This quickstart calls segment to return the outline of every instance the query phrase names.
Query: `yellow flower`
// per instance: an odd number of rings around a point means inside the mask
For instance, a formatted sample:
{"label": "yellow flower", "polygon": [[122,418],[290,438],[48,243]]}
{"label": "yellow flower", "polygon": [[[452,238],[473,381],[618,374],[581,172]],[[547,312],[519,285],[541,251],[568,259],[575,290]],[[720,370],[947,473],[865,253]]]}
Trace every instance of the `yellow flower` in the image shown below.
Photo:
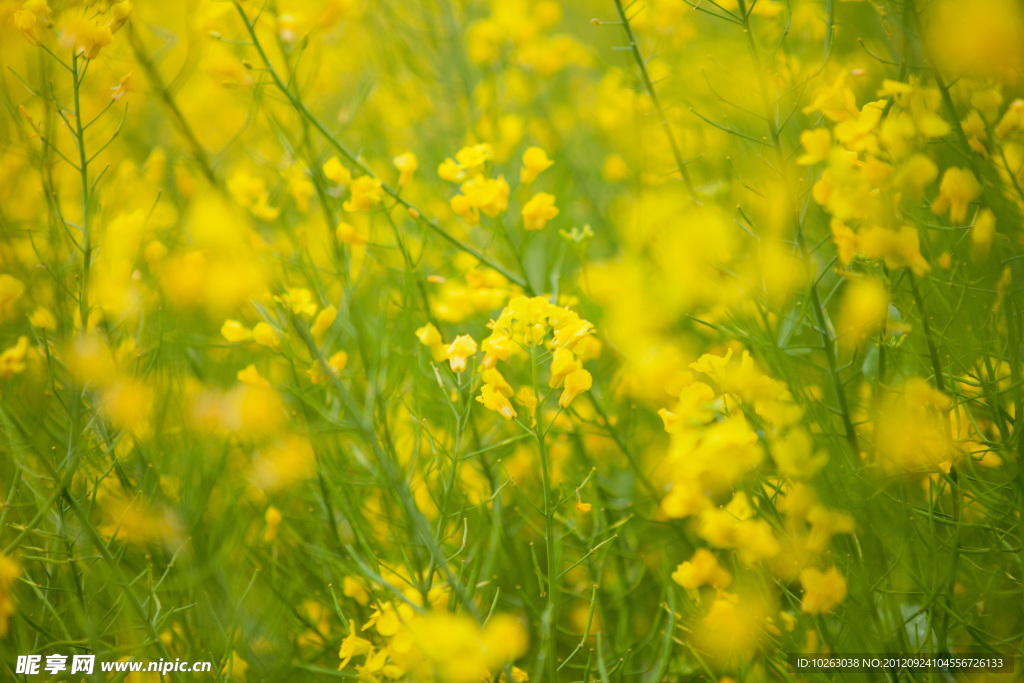
{"label": "yellow flower", "polygon": [[57,330],[57,320],[50,310],[42,306],[36,308],[34,312],[29,317],[30,324],[37,328],[53,331]]}
{"label": "yellow flower", "polygon": [[467,223],[474,225],[479,222],[479,214],[482,213],[493,218],[507,209],[510,188],[502,175],[497,179],[488,179],[479,174],[462,183],[460,189],[462,194],[454,196],[450,202],[453,211],[462,217]]}
{"label": "yellow flower", "polygon": [[20,336],[16,344],[0,352],[0,379],[10,379],[13,375],[23,373],[26,367],[25,360],[29,347],[29,340],[27,336]]}
{"label": "yellow flower", "polygon": [[573,353],[569,349],[563,348],[559,348],[554,351],[551,363],[551,375],[549,385],[552,389],[561,386],[568,375],[583,367],[576,359]]}
{"label": "yellow flower", "polygon": [[418,167],[418,162],[416,156],[410,152],[406,152],[395,157],[393,160],[395,167],[400,172],[399,185],[404,186],[410,183],[414,173]]}
{"label": "yellow flower", "polygon": [[123,377],[112,381],[100,394],[98,404],[100,411],[114,427],[132,432],[137,436],[147,435],[150,430],[149,418],[154,399],[153,389],[134,377]]}
{"label": "yellow flower", "polygon": [[498,360],[507,360],[512,350],[512,340],[506,335],[495,332],[481,342],[481,347],[485,354],[483,364],[488,367],[494,366]]}
{"label": "yellow flower", "polygon": [[128,0],[120,0],[122,1],[113,3],[110,8],[111,16],[111,20],[109,24],[112,32],[116,32],[128,19],[133,9],[133,4]]}
{"label": "yellow flower", "polygon": [[860,115],[856,105],[856,99],[854,93],[846,84],[847,72],[842,71],[831,84],[823,85],[817,90],[811,103],[802,110],[806,114],[820,112],[835,123]]}
{"label": "yellow flower", "polygon": [[336,155],[323,164],[322,169],[324,176],[336,184],[341,185],[349,185],[352,181],[352,177],[351,173],[341,162]]}
{"label": "yellow flower", "polygon": [[935,214],[940,215],[948,210],[950,214],[949,218],[951,223],[962,224],[966,219],[968,205],[982,195],[983,189],[971,170],[953,167],[946,170],[940,185],[940,195],[933,203],[931,208]]}
{"label": "yellow flower", "polygon": [[258,218],[265,221],[271,221],[279,215],[280,210],[268,205],[269,199],[265,179],[249,175],[241,170],[232,175],[228,181],[229,191],[234,199],[247,208]]}
{"label": "yellow flower", "polygon": [[234,343],[251,341],[253,337],[253,332],[236,320],[230,319],[224,322],[220,331],[222,336],[228,341]]}
{"label": "yellow flower", "polygon": [[765,629],[769,612],[761,597],[753,595],[740,596],[720,591],[706,615],[694,628],[694,642],[715,661],[724,666],[736,666],[742,661],[751,659],[760,648],[767,635]]}
{"label": "yellow flower", "polygon": [[577,512],[584,514],[589,513],[592,509],[592,504],[580,501],[577,501],[575,505]]}
{"label": "yellow flower", "polygon": [[493,149],[491,145],[487,143],[483,143],[475,145],[463,147],[456,155],[456,159],[460,168],[464,170],[469,174],[475,174],[481,172],[486,162],[493,157]]}
{"label": "yellow flower", "polygon": [[361,246],[367,243],[367,237],[358,232],[355,227],[345,221],[341,221],[338,225],[335,231],[335,236],[339,242],[353,246]]}
{"label": "yellow flower", "polygon": [[253,328],[252,333],[253,340],[258,344],[265,346],[274,350],[280,349],[280,340],[276,332],[272,326],[265,322],[260,322]]}
{"label": "yellow flower", "polygon": [[357,177],[350,185],[350,199],[343,203],[344,210],[351,212],[370,209],[379,204],[383,200],[382,182],[368,175]]}
{"label": "yellow flower", "polygon": [[515,397],[516,401],[525,407],[529,413],[533,413],[535,411],[538,401],[537,397],[532,388],[528,386],[523,386],[516,392]]}
{"label": "yellow flower", "polygon": [[525,230],[536,230],[543,229],[548,221],[559,215],[559,211],[555,205],[555,197],[548,193],[537,193],[523,206],[522,211]]}
{"label": "yellow flower", "polygon": [[838,343],[846,349],[859,347],[880,328],[888,316],[889,294],[880,280],[866,278],[853,281],[847,287],[842,299],[836,332]]}
{"label": "yellow flower", "polygon": [[834,567],[830,567],[827,571],[823,572],[814,568],[807,568],[801,571],[799,576],[804,592],[801,608],[803,612],[816,615],[831,613],[845,598],[847,593],[846,582],[842,574]]}
{"label": "yellow flower", "polygon": [[931,270],[930,264],[923,258],[920,252],[918,232],[914,227],[902,226],[898,232],[877,226],[873,226],[863,230],[856,238],[857,251],[867,257],[884,259],[887,266],[891,268],[909,267],[919,278]]}
{"label": "yellow flower", "polygon": [[731,574],[720,566],[715,555],[705,548],[699,548],[689,560],[680,564],[672,575],[672,579],[681,586],[688,589],[694,589],[707,585],[722,589],[727,588],[732,580]]}
{"label": "yellow flower", "polygon": [[[330,357],[327,364],[331,372],[334,376],[338,376],[343,369],[347,366],[348,357],[346,351],[339,351]],[[312,382],[317,385],[325,383],[329,377],[325,372],[323,367],[319,360],[315,360],[308,371]]]}
{"label": "yellow flower", "polygon": [[533,182],[539,174],[555,163],[549,159],[545,151],[539,147],[534,146],[528,148],[524,153],[522,161],[523,165],[520,174],[520,179],[521,183],[528,184]]}
{"label": "yellow flower", "polygon": [[971,259],[976,263],[980,263],[987,258],[996,234],[996,219],[992,211],[986,208],[979,212],[971,229]]}
{"label": "yellow flower", "polygon": [[421,344],[429,348],[434,362],[440,362],[447,359],[447,348],[443,343],[440,333],[433,324],[428,323],[422,327],[417,329],[415,333]]}
{"label": "yellow flower", "polygon": [[923,379],[913,378],[906,381],[902,387],[886,395],[880,403],[874,421],[873,438],[880,465],[888,471],[934,472],[944,463],[958,456],[949,423],[949,412],[952,407],[952,401],[947,395],[933,388]]}
{"label": "yellow flower", "polygon": [[39,45],[41,40],[40,30],[49,25],[49,17],[51,12],[45,0],[31,0],[25,2],[21,10],[14,13],[13,20],[15,25],[29,43],[33,45]]}
{"label": "yellow flower", "polygon": [[801,428],[797,427],[788,431],[786,435],[774,443],[770,454],[780,472],[788,477],[799,479],[810,477],[823,468],[828,461],[828,455],[823,451],[815,451],[810,435]]}
{"label": "yellow flower", "polygon": [[353,629],[347,637],[342,642],[338,655],[341,660],[339,666],[339,670],[345,668],[354,657],[370,653],[372,650],[372,643],[368,640],[363,639],[358,637],[357,632]]}
{"label": "yellow flower", "polygon": [[449,182],[461,182],[466,176],[465,172],[460,169],[458,163],[447,157],[438,167],[438,177]]}
{"label": "yellow flower", "polygon": [[985,80],[995,78],[1007,83],[1017,83],[1024,64],[1024,13],[1019,3],[1014,0],[940,0],[928,9],[929,21],[925,37],[942,70],[947,73]]}
{"label": "yellow flower", "polygon": [[475,399],[490,410],[497,412],[507,420],[512,420],[517,414],[507,396],[497,387],[491,384],[484,384],[481,388],[481,394]]}
{"label": "yellow flower", "polygon": [[280,302],[294,314],[310,317],[316,313],[317,306],[313,299],[311,292],[307,289],[303,288],[287,288],[286,294],[274,297],[276,301]]}
{"label": "yellow flower", "polygon": [[91,21],[82,16],[77,14],[66,21],[60,33],[63,46],[72,49],[78,54],[89,60],[95,59],[102,48],[112,43],[113,39],[110,27],[104,24],[100,24],[98,18]]}
{"label": "yellow flower", "polygon": [[336,307],[332,305],[320,311],[310,329],[312,335],[316,338],[322,337],[331,327],[335,321],[337,313]]}
{"label": "yellow flower", "polygon": [[481,373],[481,377],[485,384],[491,385],[500,393],[509,398],[513,397],[514,391],[512,387],[497,369],[485,366]]}
{"label": "yellow flower", "polygon": [[260,374],[254,364],[250,364],[236,374],[238,380],[247,385],[252,387],[271,388],[270,382]]}
{"label": "yellow flower", "polygon": [[346,576],[343,583],[343,594],[353,599],[361,605],[365,606],[369,604],[369,595],[367,591],[361,583],[350,576]]}
{"label": "yellow flower", "polygon": [[304,437],[296,435],[286,435],[272,442],[260,450],[254,457],[250,479],[251,483],[258,488],[267,491],[274,491],[297,484],[315,474],[316,468],[316,457],[311,443]]}
{"label": "yellow flower", "polygon": [[280,524],[283,518],[279,510],[273,506],[269,506],[264,517],[266,525],[263,537],[263,541],[270,542],[276,539],[277,531]]}
{"label": "yellow flower", "polygon": [[563,391],[559,399],[559,406],[566,408],[570,405],[574,398],[581,393],[590,389],[592,385],[592,376],[587,370],[580,368],[569,374],[565,379]]}
{"label": "yellow flower", "polygon": [[925,188],[933,182],[938,176],[938,168],[932,160],[922,154],[914,154],[902,162],[894,178],[894,186],[910,198],[916,201],[923,196]]}
{"label": "yellow flower", "polygon": [[7,321],[13,319],[15,311],[15,304],[20,297],[24,294],[25,286],[19,279],[7,274],[0,274],[0,322]]}
{"label": "yellow flower", "polygon": [[464,370],[466,366],[466,359],[477,352],[477,344],[473,338],[469,335],[458,335],[446,349],[446,357],[449,361],[451,369],[456,372]]}
{"label": "yellow flower", "polygon": [[828,130],[824,128],[819,128],[815,129],[803,131],[800,136],[800,142],[806,152],[798,158],[796,163],[802,165],[811,165],[825,161],[828,157],[831,147],[831,136]]}
{"label": "yellow flower", "polygon": [[130,71],[119,79],[118,85],[111,88],[111,99],[118,101],[125,95],[129,93],[135,92],[132,80],[133,71]]}

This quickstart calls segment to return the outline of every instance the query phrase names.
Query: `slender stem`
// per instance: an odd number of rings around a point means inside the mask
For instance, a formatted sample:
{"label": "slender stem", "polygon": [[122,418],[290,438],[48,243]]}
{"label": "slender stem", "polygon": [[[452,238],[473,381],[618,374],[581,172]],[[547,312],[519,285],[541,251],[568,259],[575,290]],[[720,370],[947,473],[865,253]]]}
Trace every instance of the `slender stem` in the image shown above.
{"label": "slender stem", "polygon": [[546,654],[547,682],[557,683],[557,630],[558,580],[559,574],[557,565],[554,520],[554,508],[551,491],[550,464],[546,447],[542,415],[542,404],[538,377],[537,344],[531,346],[532,383],[534,394],[537,399],[534,418],[535,422],[534,428],[538,446],[541,466],[543,507],[547,561],[547,605],[545,622],[547,627],[544,637],[548,642]]}
{"label": "slender stem", "polygon": [[199,165],[204,176],[213,187],[220,188],[209,157],[182,113],[152,60],[147,54],[144,46],[135,32],[134,23],[130,22],[127,33],[129,42],[136,60],[142,67],[146,74],[147,79],[157,92],[169,112],[174,122],[191,147],[193,156]]}
{"label": "slender stem", "polygon": [[692,200],[700,205],[700,198],[694,186],[680,147],[673,130],[668,120],[648,71],[645,60],[640,51],[631,25],[621,0],[614,0],[619,17],[627,38],[633,56],[638,66],[645,89],[651,99],[661,126],[668,140],[675,161],[683,181]]}
{"label": "slender stem", "polygon": [[[780,133],[762,74],[764,73],[756,41],[752,33],[746,0],[738,0],[744,30],[747,36],[765,112],[765,116],[777,160],[779,171],[783,178],[787,202],[794,225],[797,244],[804,261],[810,263],[810,254],[804,233],[802,221],[787,168],[786,157],[782,146]],[[858,458],[860,451],[859,442],[848,404],[844,385],[838,369],[838,363],[835,350],[835,341],[830,333],[826,315],[818,288],[818,280],[815,273],[811,281],[809,294],[830,376],[844,428],[845,436],[850,446],[853,458]]]}
{"label": "slender stem", "polygon": [[82,204],[82,216],[81,223],[83,260],[81,286],[79,300],[82,332],[87,331],[89,314],[88,294],[89,274],[91,264],[92,250],[91,232],[89,222],[90,187],[88,175],[88,161],[86,153],[80,101],[80,89],[84,68],[80,73],[79,68],[83,61],[76,53],[72,58],[73,90],[76,141],[79,154],[79,161],[78,168],[81,182]]}

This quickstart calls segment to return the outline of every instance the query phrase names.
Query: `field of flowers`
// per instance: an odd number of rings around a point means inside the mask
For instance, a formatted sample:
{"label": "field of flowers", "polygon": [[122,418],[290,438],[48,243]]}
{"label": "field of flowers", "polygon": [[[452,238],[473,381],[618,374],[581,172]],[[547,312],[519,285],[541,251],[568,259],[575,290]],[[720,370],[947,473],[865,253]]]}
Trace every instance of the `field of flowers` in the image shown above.
{"label": "field of flowers", "polygon": [[213,673],[52,675],[59,680],[521,682],[1016,681],[1021,674],[951,671],[795,672],[791,654],[1020,655],[1024,650],[1024,159],[1024,2],[1016,0],[203,0],[0,0],[0,680],[44,680],[15,669],[19,655],[90,655],[107,660],[210,660]]}

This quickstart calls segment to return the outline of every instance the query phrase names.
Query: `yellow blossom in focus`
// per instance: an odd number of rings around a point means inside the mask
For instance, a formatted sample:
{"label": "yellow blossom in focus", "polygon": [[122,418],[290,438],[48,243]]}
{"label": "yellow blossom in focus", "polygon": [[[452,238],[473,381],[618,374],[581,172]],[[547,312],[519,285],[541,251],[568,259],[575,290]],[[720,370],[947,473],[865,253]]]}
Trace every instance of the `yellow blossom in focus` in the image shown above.
{"label": "yellow blossom in focus", "polygon": [[559,398],[559,406],[563,408],[567,408],[576,396],[591,389],[592,383],[592,376],[587,370],[580,368],[567,375],[564,382],[563,392]]}
{"label": "yellow blossom in focus", "polygon": [[338,669],[344,669],[351,661],[355,657],[365,655],[371,652],[373,647],[371,642],[365,639],[358,637],[358,632],[353,629],[347,637],[342,642],[338,655],[341,661]]}
{"label": "yellow blossom in focus", "polygon": [[517,414],[508,397],[494,385],[490,384],[482,385],[480,395],[475,399],[489,409],[499,413],[507,420],[512,420]]}
{"label": "yellow blossom in focus", "polygon": [[477,352],[477,343],[470,335],[458,335],[446,349],[446,357],[449,361],[452,371],[459,372],[465,369],[466,365],[466,359]]}

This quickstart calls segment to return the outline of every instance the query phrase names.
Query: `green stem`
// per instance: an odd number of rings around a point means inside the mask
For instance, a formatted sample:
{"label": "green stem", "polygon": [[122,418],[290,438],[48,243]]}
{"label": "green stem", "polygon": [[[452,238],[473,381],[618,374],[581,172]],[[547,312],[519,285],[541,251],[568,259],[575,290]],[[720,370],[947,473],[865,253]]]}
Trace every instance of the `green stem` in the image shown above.
{"label": "green stem", "polygon": [[532,382],[534,394],[537,399],[534,413],[535,433],[538,444],[542,481],[543,509],[545,524],[545,536],[547,560],[547,606],[545,620],[547,628],[543,638],[547,641],[546,656],[547,682],[557,683],[557,645],[558,571],[556,552],[554,517],[555,511],[551,493],[550,464],[546,447],[539,387],[536,343],[531,347],[532,371]]}
{"label": "green stem", "polygon": [[653,104],[661,126],[668,140],[676,164],[690,197],[695,203],[700,204],[700,198],[694,186],[681,151],[680,146],[658,96],[648,71],[645,60],[640,51],[626,11],[622,4],[621,0],[614,0],[619,17],[627,38],[633,56],[638,66],[645,89]]}
{"label": "green stem", "polygon": [[[779,126],[773,113],[767,88],[762,76],[764,72],[756,42],[751,29],[750,18],[746,0],[738,0],[744,30],[748,38],[749,48],[758,78],[758,85],[764,109],[764,114],[777,160],[779,172],[783,178],[789,212],[793,220],[798,247],[805,262],[810,262],[810,253],[804,233],[802,221],[787,168],[786,158],[782,146]],[[858,458],[860,451],[858,439],[848,403],[843,382],[839,372],[834,342],[828,324],[818,288],[818,279],[815,273],[810,285],[810,297],[830,376],[844,428],[845,436],[850,446],[853,459]]]}
{"label": "green stem", "polygon": [[72,58],[73,89],[76,142],[79,154],[79,162],[78,167],[82,189],[82,217],[81,222],[83,258],[81,288],[79,299],[81,322],[81,330],[83,334],[88,328],[89,307],[88,302],[88,285],[92,251],[91,234],[89,223],[89,211],[90,189],[87,169],[88,161],[85,149],[84,131],[80,101],[80,87],[84,70],[79,72],[79,65],[83,62],[76,53]]}

